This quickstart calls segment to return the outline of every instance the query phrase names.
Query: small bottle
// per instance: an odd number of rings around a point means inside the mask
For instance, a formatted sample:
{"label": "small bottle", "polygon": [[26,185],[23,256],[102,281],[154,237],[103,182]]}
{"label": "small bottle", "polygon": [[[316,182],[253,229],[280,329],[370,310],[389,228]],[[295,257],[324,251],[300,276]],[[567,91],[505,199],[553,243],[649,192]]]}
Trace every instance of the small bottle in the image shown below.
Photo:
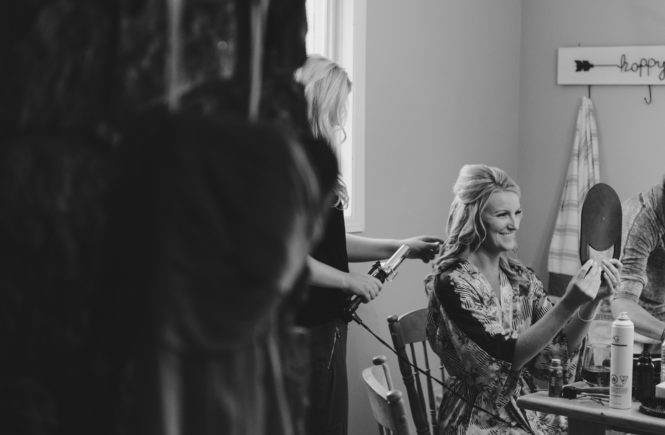
{"label": "small bottle", "polygon": [[560,359],[554,357],[551,361],[549,372],[549,397],[560,397],[562,389],[563,383],[563,370]]}
{"label": "small bottle", "polygon": [[660,382],[665,382],[665,340],[664,340],[661,346],[661,351],[660,370]]}
{"label": "small bottle", "polygon": [[630,409],[632,406],[632,383],[634,327],[633,323],[628,316],[626,312],[621,312],[617,319],[612,323],[611,334],[610,381],[610,392],[609,405],[612,408],[623,409]]}
{"label": "small bottle", "polygon": [[653,363],[647,349],[646,345],[643,352],[639,358],[636,365],[635,380],[635,384],[637,388],[637,399],[641,402],[653,399],[655,395],[655,386],[654,377],[655,371]]}

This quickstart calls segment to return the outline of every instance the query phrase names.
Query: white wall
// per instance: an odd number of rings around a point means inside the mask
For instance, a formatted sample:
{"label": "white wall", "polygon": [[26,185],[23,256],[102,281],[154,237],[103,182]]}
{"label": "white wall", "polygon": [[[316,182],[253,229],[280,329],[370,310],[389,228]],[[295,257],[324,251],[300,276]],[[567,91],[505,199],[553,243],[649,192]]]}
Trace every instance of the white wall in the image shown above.
{"label": "white wall", "polygon": [[[502,167],[515,176],[518,170],[518,126],[519,104],[521,0],[368,0],[367,13],[366,118],[366,236],[399,238],[420,234],[444,235],[448,206],[452,200],[451,187],[461,166],[466,163],[486,163]],[[385,286],[382,296],[359,310],[360,317],[386,341],[391,342],[386,320],[388,316],[427,306],[422,281],[430,268],[421,262],[411,261],[401,266],[397,278]],[[394,380],[401,382],[397,362],[383,346],[357,325],[351,322],[349,332],[348,359],[350,398],[350,435],[377,433],[360,376],[361,369],[370,365],[372,356],[383,354],[388,356]],[[352,265],[354,270],[367,272],[370,263]]]}

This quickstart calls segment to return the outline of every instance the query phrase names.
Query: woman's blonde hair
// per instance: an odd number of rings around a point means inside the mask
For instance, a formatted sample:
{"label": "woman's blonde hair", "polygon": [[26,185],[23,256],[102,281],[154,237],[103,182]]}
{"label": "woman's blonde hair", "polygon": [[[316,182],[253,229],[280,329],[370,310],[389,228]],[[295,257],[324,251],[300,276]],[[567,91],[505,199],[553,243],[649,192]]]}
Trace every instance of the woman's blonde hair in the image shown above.
{"label": "woman's blonde hair", "polygon": [[[313,135],[317,138],[325,139],[339,158],[340,154],[340,146],[346,137],[343,127],[347,112],[346,106],[351,88],[351,82],[346,71],[334,62],[320,55],[310,55],[304,64],[296,73],[296,80],[304,85],[305,96],[308,104],[308,117]],[[348,193],[342,180],[340,176],[335,191],[337,198],[336,206],[345,207],[348,202]],[[339,137],[340,132],[342,136],[341,141]]]}
{"label": "woman's blonde hair", "polygon": [[[447,270],[465,255],[475,252],[485,240],[487,233],[482,217],[483,212],[491,195],[496,192],[512,192],[520,196],[520,187],[501,169],[482,164],[472,164],[462,166],[453,188],[454,198],[450,208],[447,225],[448,237],[440,249],[440,253],[433,263],[434,273],[438,274]],[[512,271],[511,264],[521,264],[519,260],[503,255],[500,260],[500,267],[512,282],[519,282],[523,280]]]}

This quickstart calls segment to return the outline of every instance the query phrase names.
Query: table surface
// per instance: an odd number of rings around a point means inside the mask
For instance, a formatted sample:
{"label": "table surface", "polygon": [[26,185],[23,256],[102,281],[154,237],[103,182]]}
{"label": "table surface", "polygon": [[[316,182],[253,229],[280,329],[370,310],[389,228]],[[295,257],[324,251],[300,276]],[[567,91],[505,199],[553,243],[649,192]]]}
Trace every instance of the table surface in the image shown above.
{"label": "table surface", "polygon": [[665,434],[665,418],[650,416],[639,411],[640,402],[633,401],[631,409],[615,409],[609,407],[609,401],[605,401],[601,404],[587,397],[579,397],[575,399],[567,399],[555,397],[549,397],[546,390],[519,397],[517,403],[521,408],[562,415],[592,423],[601,424],[611,427],[629,429],[634,432],[642,432],[660,434]]}

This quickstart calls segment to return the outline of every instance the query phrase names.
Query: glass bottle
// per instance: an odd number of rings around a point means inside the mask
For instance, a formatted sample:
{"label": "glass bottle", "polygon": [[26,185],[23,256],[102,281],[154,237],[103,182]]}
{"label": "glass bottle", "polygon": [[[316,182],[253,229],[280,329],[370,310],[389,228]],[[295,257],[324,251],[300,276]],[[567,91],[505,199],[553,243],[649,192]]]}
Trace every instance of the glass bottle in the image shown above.
{"label": "glass bottle", "polygon": [[647,350],[647,346],[645,346],[643,351],[636,364],[635,383],[637,391],[637,399],[642,402],[653,399],[655,395],[655,383],[654,376],[655,372],[653,363]]}
{"label": "glass bottle", "polygon": [[560,397],[563,384],[563,370],[560,359],[554,357],[551,361],[549,372],[549,397]]}

